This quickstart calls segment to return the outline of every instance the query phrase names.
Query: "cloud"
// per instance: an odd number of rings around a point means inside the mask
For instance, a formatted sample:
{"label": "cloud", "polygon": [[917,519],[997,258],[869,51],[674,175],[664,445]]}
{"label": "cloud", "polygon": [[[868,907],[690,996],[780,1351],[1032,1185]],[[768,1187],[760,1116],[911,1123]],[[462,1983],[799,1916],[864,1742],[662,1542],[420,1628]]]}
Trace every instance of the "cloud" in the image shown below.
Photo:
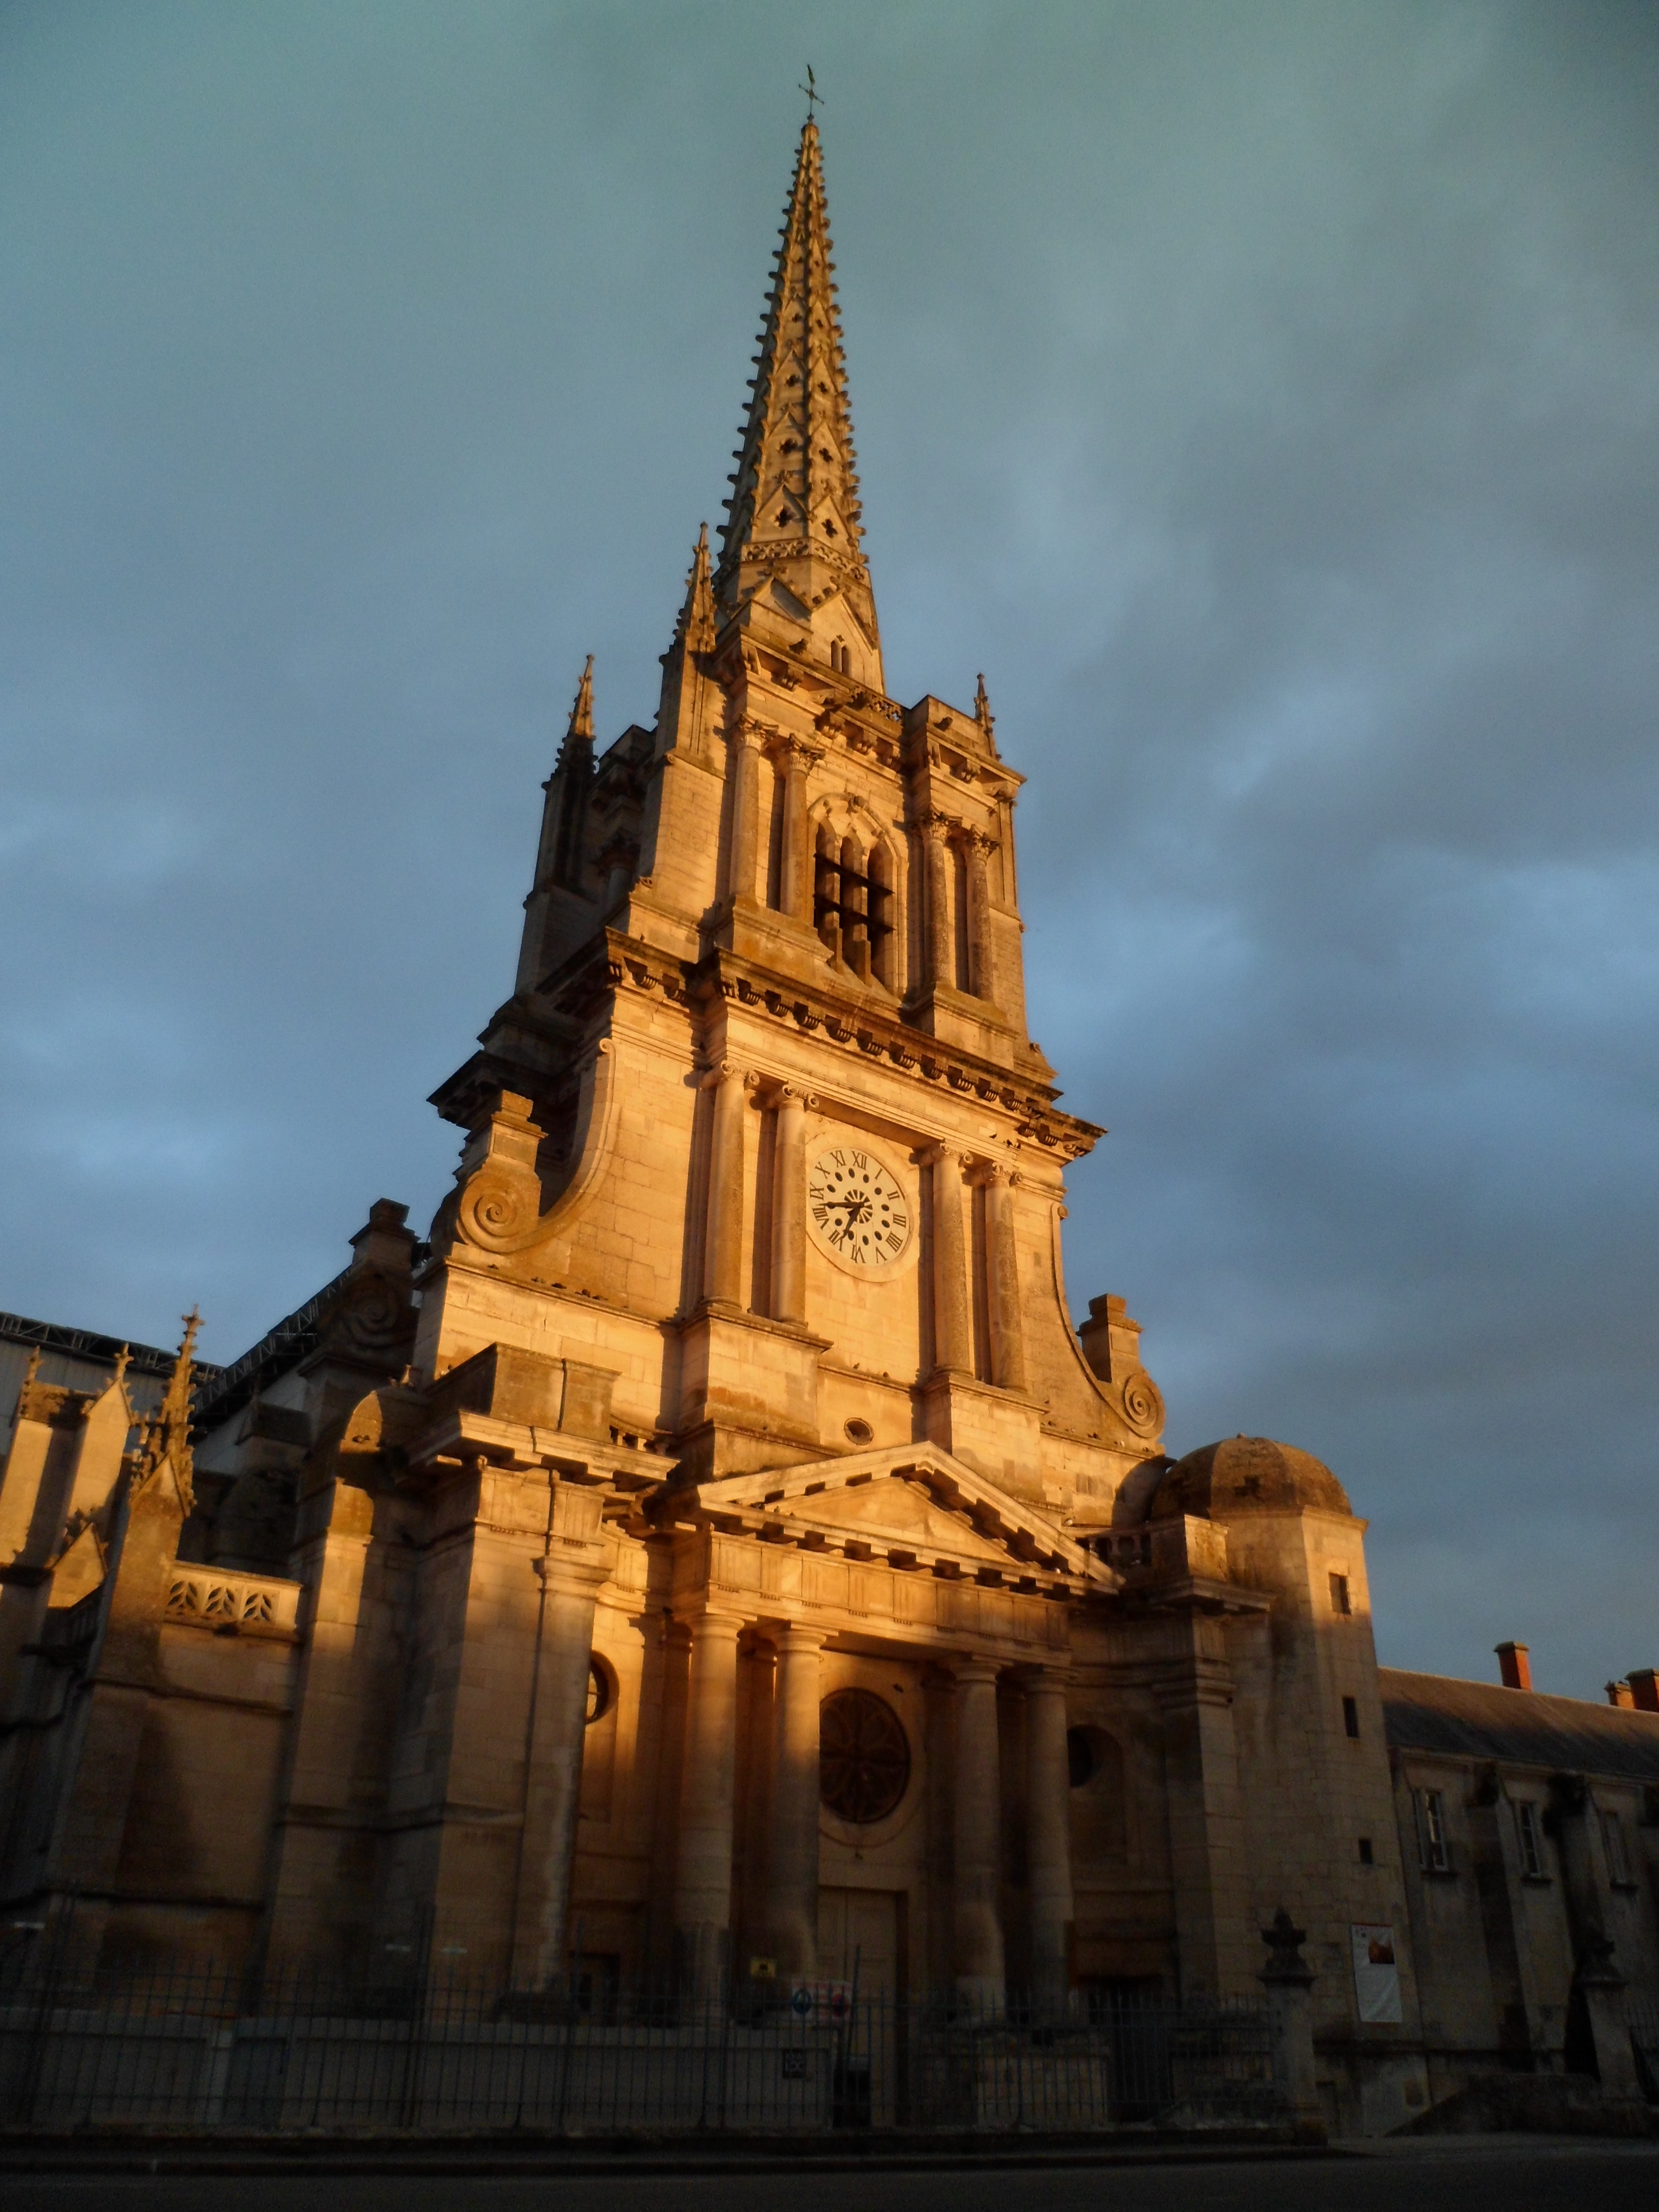
{"label": "cloud", "polygon": [[7,939],[8,1305],[161,1341],[195,1297],[223,1358],[327,1278],[375,1194],[436,1205],[453,1147],[422,1102],[507,987],[543,776],[584,653],[596,652],[602,721],[647,718],[690,539],[718,511],[808,51],[828,94],[826,145],[872,560],[892,687],[965,699],[986,668],[1006,753],[1030,777],[1019,814],[1032,1022],[1078,1109],[1115,1132],[1076,1175],[1067,1255],[1073,1293],[1127,1292],[1182,1445],[1256,1428],[1321,1451],[1366,1512],[1385,1654],[1480,1674],[1500,1634],[1529,1638],[1543,1684],[1593,1694],[1606,1674],[1650,1662],[1653,1257],[1659,386],[1659,33],[1644,6],[1234,4],[1195,15],[1122,5],[807,7],[293,5],[273,15],[169,0],[142,12],[16,7],[0,22],[0,283],[9,302],[0,444],[0,898]]}

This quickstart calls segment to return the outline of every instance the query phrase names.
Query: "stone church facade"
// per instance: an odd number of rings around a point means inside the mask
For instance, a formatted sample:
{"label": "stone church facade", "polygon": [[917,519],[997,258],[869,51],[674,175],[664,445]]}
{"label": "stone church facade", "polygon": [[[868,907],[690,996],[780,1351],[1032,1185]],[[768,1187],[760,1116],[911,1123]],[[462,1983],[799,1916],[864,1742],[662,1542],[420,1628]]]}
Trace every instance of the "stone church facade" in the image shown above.
{"label": "stone church facade", "polygon": [[[664,669],[659,717],[596,753],[591,663],[548,784],[514,990],[433,1103],[461,1134],[456,1182],[424,1240],[380,1200],[335,1282],[190,1399],[189,1355],[137,1443],[123,1375],[90,1389],[26,1376],[0,1493],[1,1880],[14,1917],[43,1924],[69,1896],[115,1962],[175,1951],[389,1978],[431,1956],[533,1990],[568,1972],[714,1982],[762,1960],[783,1978],[842,1977],[1059,2008],[1094,1990],[1158,1989],[1188,2003],[1253,1994],[1277,1908],[1305,1926],[1322,2069],[1334,2109],[1376,2128],[1403,2121],[1500,2033],[1465,2021],[1437,2055],[1421,2005],[1430,1932],[1415,1790],[1389,1739],[1358,1520],[1334,1474],[1295,1449],[1240,1437],[1172,1463],[1161,1450],[1164,1407],[1121,1297],[1097,1296],[1076,1328],[1060,1262],[1066,1170],[1102,1133],[1068,1112],[1026,1024],[1014,823],[1021,777],[1001,757],[988,701],[891,700],[866,562],[817,130],[807,124],[781,237],[721,544],[698,543]],[[1630,1711],[1626,1971],[1654,1976],[1659,1716]],[[1505,1994],[1509,2043],[1559,2065],[1576,1953],[1566,1941],[1547,1995]],[[1389,1978],[1367,1985],[1353,1943],[1366,1930]],[[1479,1912],[1443,1946],[1480,1947]]]}

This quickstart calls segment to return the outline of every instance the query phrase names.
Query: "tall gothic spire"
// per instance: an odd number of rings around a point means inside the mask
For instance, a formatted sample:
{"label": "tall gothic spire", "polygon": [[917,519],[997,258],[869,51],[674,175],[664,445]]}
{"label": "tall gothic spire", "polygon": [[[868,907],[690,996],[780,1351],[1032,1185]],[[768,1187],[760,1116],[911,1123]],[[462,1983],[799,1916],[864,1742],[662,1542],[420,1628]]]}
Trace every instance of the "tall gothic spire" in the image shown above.
{"label": "tall gothic spire", "polygon": [[806,615],[837,597],[845,602],[872,651],[878,642],[874,607],[862,542],[858,483],[817,127],[810,117],[804,126],[757,352],[752,397],[734,473],[714,589],[720,605],[730,611],[775,576]]}

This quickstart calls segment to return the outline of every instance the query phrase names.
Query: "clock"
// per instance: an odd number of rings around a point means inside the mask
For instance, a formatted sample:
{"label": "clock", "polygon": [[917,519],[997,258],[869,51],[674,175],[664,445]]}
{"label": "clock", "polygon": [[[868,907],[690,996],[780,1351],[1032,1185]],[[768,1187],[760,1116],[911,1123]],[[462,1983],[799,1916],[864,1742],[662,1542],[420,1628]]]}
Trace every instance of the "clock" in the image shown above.
{"label": "clock", "polygon": [[808,1224],[815,1241],[831,1256],[856,1272],[878,1273],[895,1265],[908,1251],[913,1237],[914,1208],[896,1176],[875,1154],[849,1145],[825,1150],[811,1163],[807,1177]]}

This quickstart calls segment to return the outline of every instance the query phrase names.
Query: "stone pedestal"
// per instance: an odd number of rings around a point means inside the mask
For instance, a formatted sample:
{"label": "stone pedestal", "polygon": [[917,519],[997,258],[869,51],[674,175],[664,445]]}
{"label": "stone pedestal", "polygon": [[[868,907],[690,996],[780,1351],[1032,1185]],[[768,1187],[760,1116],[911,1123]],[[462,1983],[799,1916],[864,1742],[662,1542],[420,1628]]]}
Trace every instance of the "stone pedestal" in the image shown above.
{"label": "stone pedestal", "polygon": [[1282,1905],[1270,1927],[1261,1933],[1269,1950],[1269,1964],[1258,1976],[1267,1991],[1276,2087],[1298,2130],[1310,2139],[1324,2140],[1325,2130],[1317,2091],[1312,2027],[1311,1988],[1316,1977],[1302,1958],[1300,1948],[1307,1932],[1296,1927]]}

